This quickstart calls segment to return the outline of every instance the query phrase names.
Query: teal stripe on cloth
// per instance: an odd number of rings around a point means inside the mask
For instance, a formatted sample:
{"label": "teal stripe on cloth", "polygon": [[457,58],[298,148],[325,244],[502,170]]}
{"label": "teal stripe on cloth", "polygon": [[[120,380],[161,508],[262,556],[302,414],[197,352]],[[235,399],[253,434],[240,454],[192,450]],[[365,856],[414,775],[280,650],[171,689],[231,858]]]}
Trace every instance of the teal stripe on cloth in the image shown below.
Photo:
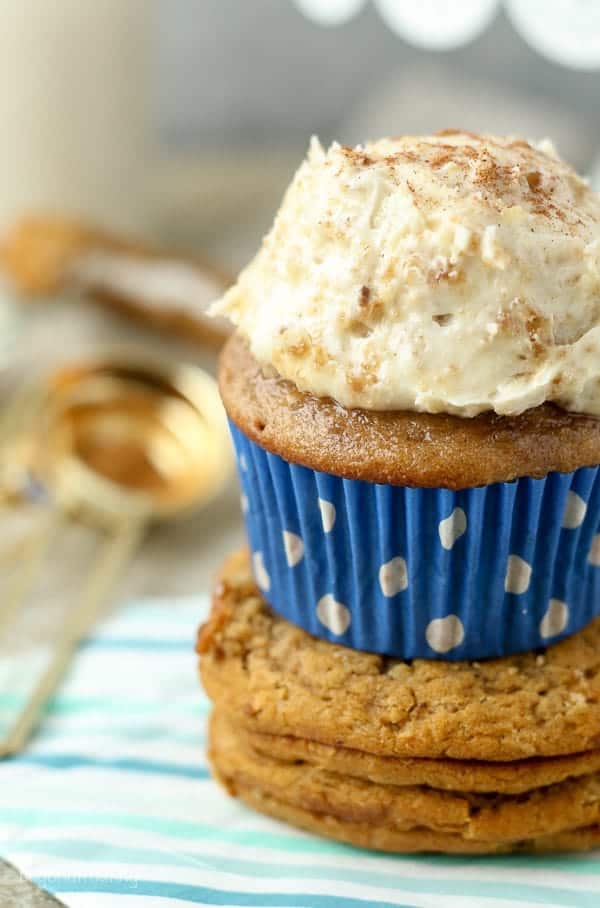
{"label": "teal stripe on cloth", "polygon": [[194,641],[188,639],[182,640],[130,638],[125,637],[119,638],[104,637],[96,639],[87,637],[81,644],[81,649],[140,650],[151,652],[166,652],[181,651],[189,654],[194,645]]}
{"label": "teal stripe on cloth", "polygon": [[325,854],[333,854],[345,851],[356,851],[348,846],[333,841],[285,833],[280,826],[275,826],[272,833],[263,830],[228,828],[218,824],[195,822],[139,813],[120,813],[96,811],[77,811],[57,809],[45,809],[4,806],[0,808],[0,822],[21,822],[30,828],[54,827],[65,828],[72,826],[114,827],[142,831],[149,830],[176,838],[197,840],[205,839],[236,844],[270,848],[275,852],[301,852]]}
{"label": "teal stripe on cloth", "polygon": [[[0,763],[0,854],[73,908],[83,903],[88,908],[136,907],[154,896],[165,905],[192,904],[257,908],[415,908],[414,903],[432,908],[490,905],[519,908],[522,904],[590,908],[600,907],[600,854],[496,857],[396,856],[365,852],[333,841],[310,836],[250,812],[212,785],[205,764],[205,722],[210,706],[198,685],[193,648],[196,628],[206,614],[205,602],[140,603],[116,613],[80,648],[72,672],[47,709],[45,722],[24,755]],[[0,692],[0,711],[23,703],[16,693]]]}
{"label": "teal stripe on cloth", "polygon": [[102,842],[58,839],[53,841],[36,840],[25,844],[22,850],[31,853],[50,854],[94,863],[141,864],[185,867],[207,865],[211,870],[233,875],[274,879],[294,879],[303,878],[334,881],[342,875],[344,882],[368,885],[378,890],[384,888],[390,890],[396,887],[420,893],[438,893],[441,889],[447,895],[463,895],[470,898],[497,898],[523,900],[544,905],[565,905],[575,898],[573,905],[597,908],[600,903],[600,891],[574,891],[554,886],[504,881],[500,889],[497,881],[466,879],[457,880],[409,876],[401,873],[401,860],[397,873],[384,873],[332,865],[265,863],[261,861],[222,857],[213,855],[203,857],[191,852],[173,852],[160,849],[112,846]]}
{"label": "teal stripe on cloth", "polygon": [[[107,728],[106,723],[102,720],[96,724],[86,724],[85,731],[73,732],[69,731],[69,739],[73,736],[104,734],[108,736],[114,741],[126,740],[133,741],[147,741],[152,744],[163,734],[162,729],[158,729],[154,722],[149,721],[144,724],[112,724]],[[198,728],[190,727],[189,732],[169,729],[169,741],[193,746],[200,749],[204,754],[206,739],[206,735],[203,730],[202,723],[197,723]],[[62,725],[57,726],[46,723],[44,727],[36,734],[35,739],[36,749],[53,742],[60,742],[64,740],[67,733]]]}
{"label": "teal stripe on cloth", "polygon": [[5,762],[23,765],[34,765],[57,769],[71,769],[85,767],[93,767],[143,773],[148,773],[177,776],[193,779],[206,779],[210,777],[208,770],[203,767],[158,761],[128,758],[108,759],[95,758],[80,754],[67,753],[45,754],[31,753],[10,758]]}
{"label": "teal stripe on cloth", "polygon": [[[149,713],[155,713],[157,709],[157,704],[155,700],[143,698],[133,698],[125,696],[119,699],[100,695],[77,696],[73,695],[58,695],[49,702],[46,708],[46,715],[63,715],[92,712],[105,712],[114,715],[132,715]],[[210,704],[199,696],[197,701],[168,703],[168,708],[176,712],[203,715],[207,714],[210,709]],[[22,695],[0,694],[0,708],[20,706],[24,705],[25,699]]]}
{"label": "teal stripe on cloth", "polygon": [[37,877],[33,880],[40,887],[59,894],[63,892],[98,892],[116,894],[130,894],[136,896],[154,896],[208,905],[248,906],[254,908],[295,908],[367,908],[372,905],[382,908],[414,908],[414,906],[394,902],[310,893],[297,894],[264,892],[260,893],[238,892],[191,885],[140,880],[133,881],[124,879],[102,878]]}

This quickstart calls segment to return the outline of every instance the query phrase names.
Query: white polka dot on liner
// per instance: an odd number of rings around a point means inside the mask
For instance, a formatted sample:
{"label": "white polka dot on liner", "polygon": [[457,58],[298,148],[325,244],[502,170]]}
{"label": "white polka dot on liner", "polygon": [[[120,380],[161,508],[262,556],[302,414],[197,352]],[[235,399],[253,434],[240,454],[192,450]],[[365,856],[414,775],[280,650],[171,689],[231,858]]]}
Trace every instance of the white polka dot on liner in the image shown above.
{"label": "white polka dot on liner", "polygon": [[240,468],[243,472],[247,472],[248,468],[246,459],[245,454],[242,453],[239,458],[239,464]]}
{"label": "white polka dot on liner", "polygon": [[304,544],[302,538],[296,534],[286,530],[285,529],[282,533],[284,547],[287,563],[290,568],[294,567],[302,560],[304,553]]}
{"label": "white polka dot on liner", "polygon": [[392,597],[405,590],[408,586],[408,578],[407,565],[405,560],[400,555],[381,565],[379,572],[379,582],[384,596],[388,597]]}
{"label": "white polka dot on liner", "polygon": [[270,590],[271,582],[270,577],[264,563],[263,554],[260,550],[253,554],[252,560],[253,562],[253,570],[256,581],[259,587],[262,591],[267,592]]}
{"label": "white polka dot on liner", "polygon": [[562,527],[568,529],[576,529],[583,523],[587,510],[587,504],[576,492],[569,491],[567,497],[563,516]]}
{"label": "white polka dot on liner", "polygon": [[319,621],[332,633],[338,636],[344,634],[350,625],[351,621],[351,614],[348,608],[340,602],[336,601],[332,594],[326,594],[318,602],[316,611]]}
{"label": "white polka dot on liner", "polygon": [[325,533],[330,533],[335,524],[336,518],[336,508],[332,503],[326,500],[319,498],[318,503],[320,511],[323,529]]}
{"label": "white polka dot on liner", "polygon": [[546,612],[540,623],[539,628],[540,634],[543,639],[547,639],[555,636],[559,634],[566,628],[569,617],[569,609],[567,604],[559,600],[551,599]]}
{"label": "white polka dot on liner", "polygon": [[467,518],[463,509],[457,506],[448,517],[440,521],[438,530],[441,543],[443,548],[447,550],[452,549],[455,544],[462,535],[466,532],[467,526]]}
{"label": "white polka dot on liner", "polygon": [[446,653],[460,645],[464,639],[464,628],[462,623],[458,616],[452,614],[441,618],[432,620],[428,625],[426,629],[426,639],[429,646],[435,651],[442,654]]}
{"label": "white polka dot on liner", "polygon": [[588,562],[594,566],[600,567],[600,534],[596,534],[593,539],[591,548],[588,557]]}
{"label": "white polka dot on liner", "polygon": [[528,562],[527,562],[519,556],[511,554],[508,559],[505,581],[505,590],[507,593],[522,594],[526,592],[529,588],[532,573],[532,569]]}

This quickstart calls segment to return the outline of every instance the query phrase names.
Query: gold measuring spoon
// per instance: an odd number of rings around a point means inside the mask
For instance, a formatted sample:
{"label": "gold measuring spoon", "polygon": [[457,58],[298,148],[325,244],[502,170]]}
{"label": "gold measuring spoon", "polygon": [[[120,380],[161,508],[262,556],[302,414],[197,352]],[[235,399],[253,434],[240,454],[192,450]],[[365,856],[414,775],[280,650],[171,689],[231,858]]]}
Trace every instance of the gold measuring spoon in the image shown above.
{"label": "gold measuring spoon", "polygon": [[17,610],[57,528],[67,513],[100,525],[109,535],[85,579],[81,598],[61,632],[49,664],[35,686],[25,706],[0,745],[0,756],[16,753],[25,745],[43,708],[63,674],[79,641],[97,621],[117,578],[131,558],[151,522],[175,518],[206,505],[222,491],[233,473],[233,459],[224,415],[214,379],[194,366],[166,366],[146,357],[119,356],[64,368],[51,376],[38,422],[30,469],[56,501],[32,539],[30,559],[17,587],[0,607],[0,629]]}

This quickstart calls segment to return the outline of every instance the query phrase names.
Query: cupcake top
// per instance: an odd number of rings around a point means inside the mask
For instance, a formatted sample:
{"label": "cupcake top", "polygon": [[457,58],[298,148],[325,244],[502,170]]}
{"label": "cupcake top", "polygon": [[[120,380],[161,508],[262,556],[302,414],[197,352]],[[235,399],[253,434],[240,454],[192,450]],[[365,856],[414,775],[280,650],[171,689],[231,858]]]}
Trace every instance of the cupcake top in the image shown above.
{"label": "cupcake top", "polygon": [[470,417],[486,411],[512,416],[550,400],[571,411],[600,416],[600,199],[546,142],[536,146],[522,140],[446,131],[433,136],[386,139],[351,149],[334,143],[326,152],[314,138],[308,156],[294,177],[273,226],[257,255],[212,311],[229,317],[245,336],[256,359],[304,391],[336,400],[346,407],[376,410],[412,410]]}

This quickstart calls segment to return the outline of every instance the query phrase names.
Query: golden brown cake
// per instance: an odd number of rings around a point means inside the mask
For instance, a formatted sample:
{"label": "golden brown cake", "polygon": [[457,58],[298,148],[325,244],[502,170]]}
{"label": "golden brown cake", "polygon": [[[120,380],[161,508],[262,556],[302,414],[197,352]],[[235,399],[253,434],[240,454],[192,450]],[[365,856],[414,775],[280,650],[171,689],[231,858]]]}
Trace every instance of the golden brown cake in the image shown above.
{"label": "golden brown cake", "polygon": [[199,635],[202,680],[215,706],[210,725],[209,756],[216,776],[230,793],[268,815],[340,841],[393,852],[428,851],[473,854],[594,848],[600,841],[600,749],[581,750],[599,741],[598,706],[600,667],[597,654],[600,625],[542,653],[488,663],[403,663],[353,651],[317,640],[272,614],[251,579],[245,551],[227,560],[214,596],[211,616]]}
{"label": "golden brown cake", "polygon": [[259,366],[239,332],[227,342],[220,359],[220,391],[229,416],[242,432],[255,443],[290,462],[346,478],[387,484],[458,489],[511,481],[521,476],[542,477],[552,471],[568,472],[583,466],[594,466],[600,461],[600,419],[567,412],[549,403],[515,416],[499,416],[491,411],[469,419],[447,414],[389,411],[346,410],[330,399],[315,397]]}
{"label": "golden brown cake", "polygon": [[326,150],[314,139],[257,254],[210,312],[229,317],[238,329],[221,356],[220,385],[236,448],[255,578],[274,611],[313,634],[356,649],[402,658],[488,659],[535,649],[580,630],[600,614],[600,201],[584,180],[545,143],[445,130],[431,136],[400,136],[350,148],[334,143]]}
{"label": "golden brown cake", "polygon": [[219,381],[237,455],[249,549],[227,561],[198,645],[203,684],[214,705],[209,752],[216,775],[231,792],[263,812],[343,841],[391,851],[437,850],[462,853],[589,848],[600,840],[600,199],[549,144],[445,129],[432,136],[400,136],[350,148],[313,141],[255,258],[210,312],[230,318],[238,330],[222,351]]}
{"label": "golden brown cake", "polygon": [[542,757],[500,762],[496,761],[420,758],[381,756],[341,745],[329,745],[292,735],[260,734],[237,724],[236,735],[243,745],[258,755],[276,759],[284,763],[300,763],[343,776],[350,776],[380,784],[397,786],[412,785],[429,786],[440,790],[461,791],[484,793],[518,794],[578,777],[600,772],[600,748],[560,757]]}
{"label": "golden brown cake", "polygon": [[210,619],[201,631],[198,644],[202,682],[217,708],[247,732],[295,737],[333,747],[341,747],[383,757],[445,759],[501,762],[576,754],[600,747],[600,621],[546,650],[484,662],[404,661],[356,651],[315,638],[276,615],[263,599],[252,577],[247,554],[244,550],[227,560],[215,593]]}
{"label": "golden brown cake", "polygon": [[209,755],[217,777],[230,792],[267,813],[284,818],[288,810],[294,823],[351,843],[364,844],[363,837],[377,842],[377,847],[393,851],[439,850],[471,853],[500,852],[504,850],[553,849],[553,840],[562,835],[581,836],[581,848],[600,843],[600,775],[596,773],[574,780],[526,792],[516,796],[471,793],[467,791],[440,791],[430,787],[383,785],[318,769],[300,761],[289,763],[254,752],[232,722],[216,711],[211,720]]}

